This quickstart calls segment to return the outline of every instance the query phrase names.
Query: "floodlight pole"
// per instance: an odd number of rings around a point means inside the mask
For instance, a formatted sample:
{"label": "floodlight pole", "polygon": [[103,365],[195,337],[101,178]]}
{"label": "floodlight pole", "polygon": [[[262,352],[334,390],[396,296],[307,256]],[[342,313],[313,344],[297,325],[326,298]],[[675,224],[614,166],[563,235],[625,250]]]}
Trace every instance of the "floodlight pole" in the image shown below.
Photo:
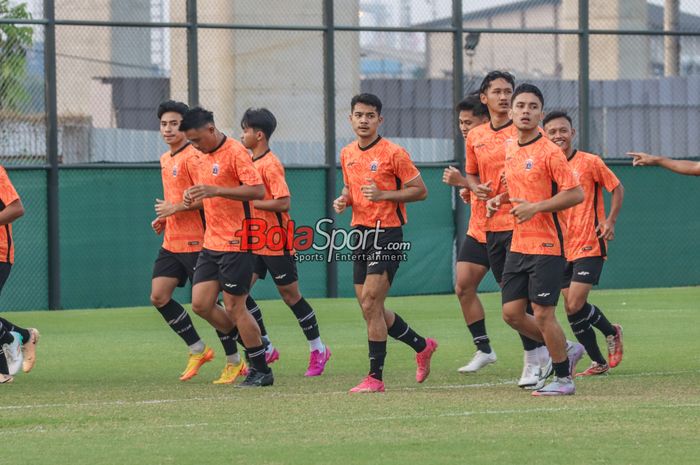
{"label": "floodlight pole", "polygon": [[[326,186],[325,205],[325,216],[334,220],[336,216],[332,204],[336,196],[336,148],[335,115],[336,111],[335,102],[335,84],[334,53],[335,49],[334,40],[335,30],[333,0],[323,0],[323,17],[324,25],[323,40],[324,100],[325,163],[326,169],[325,182]],[[326,261],[326,297],[338,297],[338,275],[337,262],[331,259]]]}

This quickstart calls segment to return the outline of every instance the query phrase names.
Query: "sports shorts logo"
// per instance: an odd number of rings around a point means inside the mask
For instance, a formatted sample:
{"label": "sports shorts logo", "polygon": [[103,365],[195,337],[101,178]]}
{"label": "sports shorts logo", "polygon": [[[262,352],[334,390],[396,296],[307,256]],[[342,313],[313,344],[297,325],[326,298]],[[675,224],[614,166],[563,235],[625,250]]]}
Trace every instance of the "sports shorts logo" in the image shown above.
{"label": "sports shorts logo", "polygon": [[369,262],[367,266],[369,267],[378,265],[380,263],[376,261],[372,261],[374,262]]}
{"label": "sports shorts logo", "polygon": [[274,277],[274,279],[278,279],[276,280],[282,279],[288,274],[284,273]]}
{"label": "sports shorts logo", "polygon": [[534,164],[534,163],[532,159],[527,159],[525,162],[525,170],[528,171],[532,169]]}
{"label": "sports shorts logo", "polygon": [[379,162],[375,160],[370,163],[370,171],[373,172],[377,172],[378,168],[378,166]]}
{"label": "sports shorts logo", "polygon": [[224,283],[225,287],[229,288],[233,288],[237,287],[237,284],[231,283]]}
{"label": "sports shorts logo", "polygon": [[216,176],[219,174],[220,168],[218,163],[213,164],[212,173],[215,177]]}
{"label": "sports shorts logo", "polygon": [[590,272],[586,271],[579,271],[577,274],[577,275],[582,276],[586,276],[590,275]]}
{"label": "sports shorts logo", "polygon": [[544,293],[537,294],[537,297],[546,297],[550,295],[552,293],[546,292],[542,292]]}

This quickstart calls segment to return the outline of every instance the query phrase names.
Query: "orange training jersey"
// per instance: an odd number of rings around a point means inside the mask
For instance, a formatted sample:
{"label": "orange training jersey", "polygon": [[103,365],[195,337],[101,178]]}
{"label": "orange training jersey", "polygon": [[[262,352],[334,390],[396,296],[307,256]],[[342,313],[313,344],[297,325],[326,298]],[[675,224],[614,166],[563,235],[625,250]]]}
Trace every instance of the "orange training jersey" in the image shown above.
{"label": "orange training jersey", "polygon": [[580,151],[574,151],[569,161],[575,177],[583,188],[584,194],[584,201],[576,206],[563,211],[562,215],[566,222],[567,232],[565,243],[565,253],[567,260],[572,261],[585,257],[606,256],[606,241],[597,237],[596,228],[605,218],[605,211],[602,188],[610,192],[620,185],[620,181],[616,176],[606,165],[601,158],[596,155]]}
{"label": "orange training jersey", "polygon": [[[14,264],[14,246],[12,238],[12,223],[0,226],[0,262]],[[4,210],[9,205],[20,198],[9,178],[5,169],[0,166],[0,210]]]}
{"label": "orange training jersey", "polygon": [[361,191],[361,186],[370,184],[368,179],[372,179],[380,190],[399,190],[406,183],[418,177],[420,173],[411,160],[406,150],[384,138],[380,137],[364,150],[360,148],[356,140],[342,149],[340,158],[344,181],[345,185],[349,190],[352,201],[352,226],[375,227],[378,220],[381,227],[399,227],[406,223],[407,218],[405,204],[388,201],[373,202],[365,198]]}
{"label": "orange training jersey", "polygon": [[[285,177],[285,171],[282,164],[275,154],[268,150],[267,152],[253,161],[255,167],[261,176],[266,189],[264,200],[269,200],[290,197],[290,192]],[[290,219],[289,212],[278,212],[266,211],[259,208],[255,210],[255,217],[265,220],[268,229],[275,226],[279,226],[286,231],[287,225]],[[275,256],[279,256],[295,252],[284,248],[280,250],[272,250],[266,247],[253,252],[260,255]],[[287,237],[282,234],[281,239]]]}
{"label": "orange training jersey", "polygon": [[[162,180],[165,201],[175,204],[181,203],[185,191],[196,183],[194,176],[197,170],[198,157],[201,153],[188,144],[173,154],[169,151],[163,154],[160,159]],[[177,213],[166,218],[166,224],[163,243],[162,247],[172,253],[192,253],[201,251],[204,235],[204,225],[201,210],[188,210]]]}
{"label": "orange training jersey", "polygon": [[[506,190],[501,181],[505,160],[505,146],[508,139],[517,141],[518,135],[517,129],[511,122],[495,130],[489,121],[469,131],[466,141],[466,173],[479,176],[481,184],[491,181],[492,197],[498,195]],[[484,218],[485,231],[497,232],[514,230],[514,217],[509,213],[510,206],[504,205],[490,218],[486,218],[486,202],[477,200],[479,216]]]}
{"label": "orange training jersey", "polygon": [[[203,154],[199,157],[198,182],[205,185],[213,185],[230,188],[246,185],[262,185],[263,181],[254,166],[249,154],[240,142],[226,136],[220,145],[213,153]],[[206,223],[203,247],[212,251],[227,252],[241,252],[241,237],[244,219],[252,217],[252,205],[247,201],[232,200],[221,197],[211,197],[203,200]]]}
{"label": "orange training jersey", "polygon": [[485,244],[486,242],[486,234],[485,227],[487,218],[486,215],[485,202],[480,202],[474,193],[470,191],[470,218],[469,220],[467,234],[479,242]]}
{"label": "orange training jersey", "polygon": [[[533,203],[549,199],[558,192],[575,188],[578,184],[564,154],[559,147],[540,133],[536,139],[522,146],[515,140],[507,144],[506,150],[505,173],[508,191],[510,199],[519,198]],[[511,245],[511,251],[531,255],[564,255],[563,244],[565,233],[565,223],[560,221],[561,217],[558,213],[542,213],[537,214],[529,220],[515,225]],[[507,205],[511,209],[515,204]]]}

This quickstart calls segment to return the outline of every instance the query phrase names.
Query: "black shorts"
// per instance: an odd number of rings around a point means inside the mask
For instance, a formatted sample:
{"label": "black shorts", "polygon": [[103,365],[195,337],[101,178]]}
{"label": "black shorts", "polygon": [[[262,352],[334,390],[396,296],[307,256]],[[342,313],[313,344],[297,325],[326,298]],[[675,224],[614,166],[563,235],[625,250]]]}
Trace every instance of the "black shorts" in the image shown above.
{"label": "black shorts", "polygon": [[199,252],[185,253],[173,253],[161,247],[153,268],[152,278],[163,277],[171,277],[179,279],[178,287],[184,287],[188,279],[192,282],[195,268]]}
{"label": "black shorts", "polygon": [[492,272],[497,283],[502,286],[504,270],[507,256],[510,250],[513,232],[511,231],[505,231],[501,232],[486,232],[487,242],[487,246],[488,256]]}
{"label": "black shorts", "polygon": [[566,262],[565,258],[561,256],[539,255],[524,254],[516,252],[510,252],[507,257],[503,274],[502,299],[503,304],[516,300],[525,298],[533,303],[544,306],[556,306],[559,298],[563,273]]}
{"label": "black shorts", "polygon": [[0,292],[1,292],[9,276],[11,270],[12,264],[11,264],[7,262],[0,262]]}
{"label": "black shorts", "polygon": [[298,280],[296,261],[293,255],[286,255],[276,256],[256,255],[255,260],[254,273],[258,275],[259,279],[265,279],[268,269],[271,274],[275,285],[282,286],[292,284]]}
{"label": "black shorts", "polygon": [[[394,260],[395,256],[402,253],[399,251],[386,250],[387,244],[394,243],[399,243],[403,242],[402,228],[398,227],[395,228],[385,228],[384,232],[380,234],[376,241],[377,248],[375,245],[375,235],[371,234],[367,235],[368,239],[365,243],[363,247],[361,246],[352,252],[353,260],[353,281],[355,285],[360,285],[364,284],[367,274],[382,274],[386,271],[390,285],[400,265],[400,260]],[[362,232],[364,237],[366,231],[375,229],[362,226],[358,226],[354,228]],[[353,239],[359,239],[356,235],[352,235]],[[354,248],[358,243],[353,243]]]}
{"label": "black shorts", "polygon": [[481,243],[472,237],[467,235],[461,245],[457,258],[457,262],[467,262],[472,263],[486,267],[488,269],[490,265],[486,244]]}
{"label": "black shorts", "polygon": [[601,276],[604,263],[603,257],[600,256],[596,257],[586,257],[578,259],[572,262],[567,262],[564,273],[564,280],[562,285],[562,289],[568,288],[572,281],[586,284],[597,285]]}
{"label": "black shorts", "polygon": [[221,290],[233,295],[244,295],[249,293],[255,262],[255,256],[250,252],[220,252],[203,249],[199,254],[196,264],[193,280],[193,284],[209,281],[219,281]]}

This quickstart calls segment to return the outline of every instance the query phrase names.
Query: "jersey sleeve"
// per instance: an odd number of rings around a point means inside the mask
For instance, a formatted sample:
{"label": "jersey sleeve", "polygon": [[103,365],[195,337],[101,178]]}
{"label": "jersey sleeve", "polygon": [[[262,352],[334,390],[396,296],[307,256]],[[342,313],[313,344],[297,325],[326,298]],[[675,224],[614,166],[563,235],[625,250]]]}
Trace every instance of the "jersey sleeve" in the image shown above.
{"label": "jersey sleeve", "polygon": [[610,169],[600,157],[596,157],[594,164],[594,179],[600,184],[609,192],[611,192],[620,185],[620,182],[616,175]]}
{"label": "jersey sleeve", "polygon": [[0,201],[6,206],[19,199],[20,198],[18,194],[10,180],[8,175],[6,171],[3,167],[0,167]]}
{"label": "jersey sleeve", "polygon": [[340,157],[340,161],[341,169],[343,177],[344,185],[348,187],[349,187],[349,181],[347,172],[347,168],[345,164],[345,150],[344,148],[341,152]]}
{"label": "jersey sleeve", "polygon": [[290,197],[290,192],[285,177],[284,169],[281,163],[275,160],[274,162],[267,164],[261,172],[262,177],[266,187],[272,195],[273,199],[277,199],[285,197]]}
{"label": "jersey sleeve", "polygon": [[264,183],[259,173],[255,167],[249,155],[245,152],[241,150],[237,150],[235,153],[235,157],[233,157],[235,165],[234,166],[235,171],[238,178],[241,183],[247,185],[260,185]]}
{"label": "jersey sleeve", "polygon": [[476,155],[474,151],[474,146],[473,135],[474,131],[473,130],[468,133],[465,143],[466,161],[466,173],[473,175],[478,175],[478,163]]}
{"label": "jersey sleeve", "polygon": [[405,150],[401,149],[394,153],[393,160],[393,167],[395,175],[400,179],[402,184],[404,184],[420,176],[420,172],[414,164]]}
{"label": "jersey sleeve", "polygon": [[195,185],[198,184],[197,178],[198,180],[199,160],[196,155],[191,155],[185,160],[184,166],[186,173],[185,173],[189,180],[191,185]]}
{"label": "jersey sleeve", "polygon": [[565,156],[561,150],[557,150],[551,152],[548,158],[548,163],[549,173],[553,181],[558,185],[559,191],[570,190],[580,185],[576,180],[572,170]]}

